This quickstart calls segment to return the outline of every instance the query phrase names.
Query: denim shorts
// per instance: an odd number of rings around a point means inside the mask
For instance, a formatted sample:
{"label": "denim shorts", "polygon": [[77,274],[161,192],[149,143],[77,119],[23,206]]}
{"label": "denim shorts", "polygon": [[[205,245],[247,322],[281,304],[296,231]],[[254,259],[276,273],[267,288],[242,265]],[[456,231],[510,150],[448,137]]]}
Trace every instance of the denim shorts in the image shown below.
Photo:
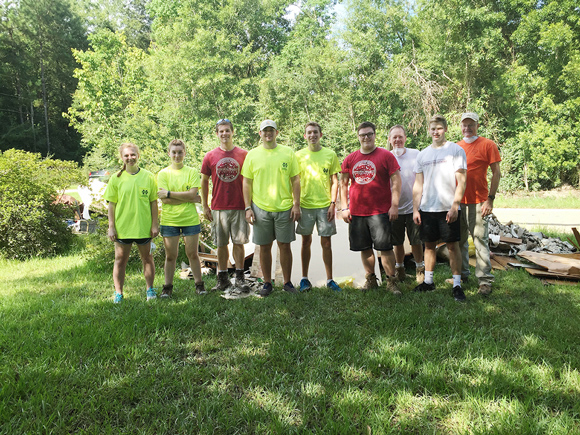
{"label": "denim shorts", "polygon": [[198,223],[198,225],[188,226],[178,227],[180,226],[172,226],[160,225],[160,232],[163,237],[177,237],[181,235],[186,236],[192,236],[201,233],[201,227]]}

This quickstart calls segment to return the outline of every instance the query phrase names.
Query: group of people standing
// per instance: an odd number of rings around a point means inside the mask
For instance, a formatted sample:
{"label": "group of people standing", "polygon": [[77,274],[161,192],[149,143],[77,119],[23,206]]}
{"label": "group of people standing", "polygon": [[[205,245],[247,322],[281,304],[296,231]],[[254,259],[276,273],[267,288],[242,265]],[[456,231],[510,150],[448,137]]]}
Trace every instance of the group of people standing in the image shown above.
{"label": "group of people standing", "polygon": [[[435,291],[433,276],[438,241],[444,241],[449,249],[453,297],[459,301],[466,300],[462,286],[469,278],[468,233],[472,234],[476,250],[476,272],[480,294],[489,296],[493,279],[489,255],[487,217],[491,212],[500,177],[498,148],[492,141],[478,136],[479,116],[469,111],[461,116],[461,128],[464,138],[457,144],[446,140],[447,121],[438,114],[428,122],[432,144],[421,152],[405,147],[406,133],[402,125],[391,127],[388,138],[392,151],[376,146],[376,126],[365,121],[356,128],[360,148],[346,157],[340,166],[336,152],[321,145],[322,127],[316,122],[306,123],[304,134],[308,146],[297,152],[286,146],[277,144],[278,128],[273,120],[265,120],[259,125],[260,145],[249,152],[233,145],[234,126],[229,119],[220,119],[214,128],[220,145],[205,155],[200,172],[184,165],[186,147],[182,140],[171,140],[168,149],[171,165],[154,175],[138,166],[139,150],[134,144],[124,143],[119,150],[124,166],[109,182],[103,198],[108,201],[109,237],[115,244],[114,283],[115,287],[114,302],[122,302],[126,266],[132,244],[136,242],[143,263],[148,300],[158,297],[153,287],[155,268],[150,248],[151,239],[161,233],[166,251],[165,280],[160,298],[172,297],[179,238],[183,236],[198,295],[206,293],[198,255],[200,223],[195,203],[201,201],[204,218],[211,222],[212,238],[217,247],[218,265],[216,290],[223,291],[232,286],[228,273],[229,243],[231,239],[235,269],[235,287],[247,293],[250,289],[244,278],[244,244],[248,242],[252,224],[254,244],[258,245],[264,284],[259,293],[262,298],[272,293],[272,245],[277,241],[283,278],[283,290],[290,293],[310,290],[312,285],[308,277],[314,225],[320,238],[328,288],[335,291],[342,290],[333,278],[331,237],[337,233],[335,220],[338,214],[349,226],[350,250],[359,251],[366,278],[363,290],[378,288],[375,249],[379,254],[386,277],[386,288],[394,294],[401,295],[398,283],[406,278],[403,244],[407,233],[416,265],[416,291]],[[292,257],[291,245],[297,234],[302,236],[302,276],[298,290],[291,281]],[[487,171],[491,167],[491,184],[488,190]],[[159,220],[158,199],[163,204]],[[340,209],[336,205],[340,193]]]}

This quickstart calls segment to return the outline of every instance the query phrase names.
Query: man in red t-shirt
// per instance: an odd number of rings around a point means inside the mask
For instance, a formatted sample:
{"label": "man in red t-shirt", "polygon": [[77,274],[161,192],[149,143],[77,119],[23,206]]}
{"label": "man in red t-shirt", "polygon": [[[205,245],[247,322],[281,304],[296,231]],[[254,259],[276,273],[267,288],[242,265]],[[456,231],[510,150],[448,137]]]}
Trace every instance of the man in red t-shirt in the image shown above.
{"label": "man in red t-shirt", "polygon": [[[236,287],[246,292],[250,290],[245,282],[244,271],[245,250],[243,245],[249,241],[249,225],[245,219],[241,169],[248,152],[233,145],[233,125],[229,119],[220,119],[216,125],[216,134],[220,142],[219,146],[205,155],[202,163],[201,174],[201,198],[205,216],[212,224],[212,233],[218,256],[218,272],[216,290],[224,291],[230,286],[227,263],[229,256],[228,244],[231,236],[236,272]],[[208,201],[209,195],[209,181],[211,177],[213,187],[211,203],[211,209]]]}
{"label": "man in red t-shirt", "polygon": [[[462,280],[466,281],[469,275],[468,234],[472,235],[476,251],[476,265],[475,272],[479,286],[479,293],[486,296],[492,292],[491,285],[494,278],[491,271],[489,244],[488,221],[487,216],[492,213],[494,201],[501,177],[500,166],[501,159],[496,144],[490,140],[476,135],[479,127],[479,116],[471,111],[461,115],[461,130],[464,138],[457,143],[464,149],[467,159],[467,178],[465,194],[462,201],[461,226],[461,236],[460,243],[462,258]],[[491,182],[488,191],[487,170],[491,168]]]}
{"label": "man in red t-shirt", "polygon": [[345,222],[349,223],[349,238],[351,251],[361,251],[361,258],[366,274],[366,280],[363,291],[378,287],[377,278],[375,274],[375,257],[373,248],[380,252],[381,261],[388,278],[387,287],[393,294],[400,295],[395,274],[395,260],[391,238],[391,221],[397,220],[401,185],[400,169],[396,159],[390,151],[375,146],[376,128],[373,123],[363,122],[357,128],[360,149],[348,155],[342,163],[341,186],[341,198],[342,216]]}

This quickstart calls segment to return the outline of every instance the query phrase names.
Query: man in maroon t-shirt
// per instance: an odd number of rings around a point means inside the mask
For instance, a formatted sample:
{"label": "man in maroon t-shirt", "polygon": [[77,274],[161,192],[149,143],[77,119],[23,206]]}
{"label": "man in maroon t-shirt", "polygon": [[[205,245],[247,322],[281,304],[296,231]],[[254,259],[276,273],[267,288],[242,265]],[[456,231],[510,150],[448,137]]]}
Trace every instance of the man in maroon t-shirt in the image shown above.
{"label": "man in maroon t-shirt", "polygon": [[[202,162],[201,175],[201,198],[205,216],[212,224],[212,233],[218,256],[218,272],[216,290],[225,291],[230,285],[227,263],[229,256],[228,244],[231,236],[233,246],[233,254],[236,270],[235,287],[247,292],[249,288],[245,282],[244,269],[245,250],[243,245],[249,241],[249,226],[245,219],[241,169],[248,151],[233,146],[233,125],[229,119],[220,119],[216,125],[216,134],[220,142],[219,146],[206,154]],[[213,187],[211,203],[211,209],[208,201],[209,193],[209,181],[211,177]]]}
{"label": "man in maroon t-shirt", "polygon": [[[397,220],[401,185],[400,170],[398,162],[391,152],[383,148],[377,148],[375,144],[376,128],[373,123],[363,122],[357,127],[358,137],[361,148],[346,157],[342,164],[341,185],[341,196],[342,216],[345,222],[349,223],[349,238],[351,251],[361,251],[361,258],[366,274],[366,281],[362,290],[377,288],[378,284],[375,272],[375,256],[373,248],[380,252],[381,261],[388,278],[387,287],[393,294],[400,295],[395,274],[395,260],[391,238],[391,226],[390,221]],[[349,190],[349,182],[352,183]]]}

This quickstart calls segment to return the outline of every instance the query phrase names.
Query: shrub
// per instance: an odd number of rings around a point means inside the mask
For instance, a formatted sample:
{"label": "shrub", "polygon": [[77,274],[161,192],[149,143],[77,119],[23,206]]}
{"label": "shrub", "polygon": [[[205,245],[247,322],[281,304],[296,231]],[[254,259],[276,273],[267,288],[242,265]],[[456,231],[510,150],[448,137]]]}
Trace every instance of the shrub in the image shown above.
{"label": "shrub", "polygon": [[73,237],[64,219],[72,213],[64,205],[54,203],[58,193],[63,192],[71,183],[82,181],[82,174],[76,163],[50,159],[44,159],[38,154],[17,150],[8,150],[0,154],[0,234],[0,255],[6,258],[24,259],[36,256],[49,256],[65,252],[71,245]]}

